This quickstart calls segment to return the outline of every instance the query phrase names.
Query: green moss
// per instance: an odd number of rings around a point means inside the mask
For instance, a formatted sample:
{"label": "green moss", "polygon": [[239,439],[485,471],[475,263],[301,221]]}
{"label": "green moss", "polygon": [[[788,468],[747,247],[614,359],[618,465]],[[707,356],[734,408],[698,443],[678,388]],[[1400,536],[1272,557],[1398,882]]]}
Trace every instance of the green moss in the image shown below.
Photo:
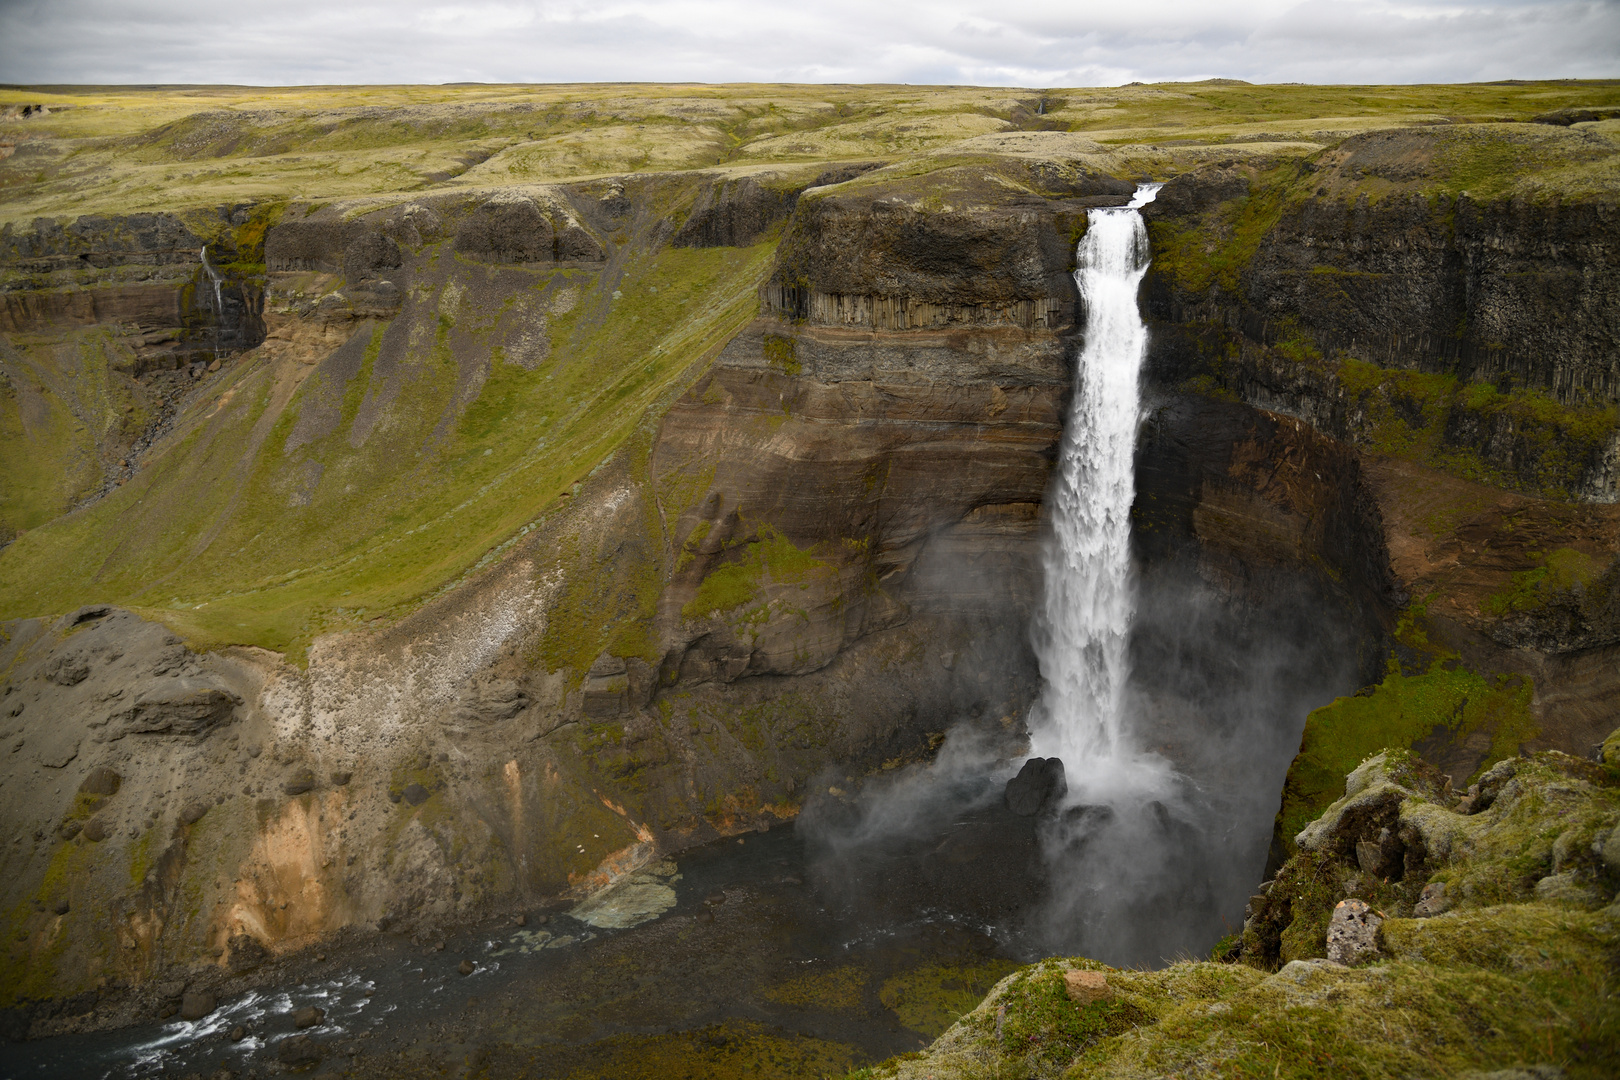
{"label": "green moss", "polygon": [[788,375],[799,375],[802,369],[796,353],[796,342],[795,338],[772,334],[765,334],[763,344],[764,358],[770,366]]}
{"label": "green moss", "polygon": [[895,1013],[903,1026],[932,1038],[941,1034],[978,1004],[993,985],[1017,968],[1011,961],[988,960],[980,963],[956,964],[933,964],[906,971],[883,981],[879,996],[883,1004]]}
{"label": "green moss", "polygon": [[1480,770],[1516,752],[1538,729],[1529,710],[1534,684],[1516,675],[1485,676],[1462,667],[1441,664],[1420,675],[1405,675],[1394,664],[1384,680],[1367,694],[1341,698],[1308,714],[1300,750],[1288,772],[1278,823],[1279,836],[1287,842],[1343,793],[1343,777],[1369,756],[1386,747],[1408,748],[1418,741],[1444,731],[1457,741],[1476,731],[1490,731],[1493,742]]}
{"label": "green moss", "polygon": [[[1138,1006],[1116,998],[1081,1006],[1068,997],[1064,977],[1065,966],[1056,960],[1046,960],[1013,976],[999,997],[1006,1008],[999,1046],[1004,1055],[1023,1058],[1039,1067],[1061,1066],[1073,1060],[1080,1052],[1109,1037],[1117,1035],[1149,1019]],[[1102,968],[1085,960],[1075,966]]]}
{"label": "green moss", "polygon": [[152,845],[156,832],[156,828],[146,828],[129,848],[129,882],[132,887],[139,887],[145,880],[153,865]]}
{"label": "green moss", "polygon": [[1256,176],[1249,195],[1220,204],[1198,224],[1179,224],[1159,219],[1148,223],[1155,272],[1172,278],[1180,288],[1192,293],[1202,293],[1214,286],[1234,295],[1242,296],[1242,272],[1250,265],[1265,235],[1271,231],[1291,201],[1304,197],[1293,192],[1291,182],[1299,175],[1296,163],[1288,163]]}
{"label": "green moss", "polygon": [[[1383,368],[1347,357],[1339,362],[1337,376],[1364,418],[1358,438],[1372,450],[1434,466],[1464,478],[1509,487],[1525,487],[1551,497],[1568,499],[1610,444],[1620,426],[1620,411],[1612,404],[1563,405],[1540,390],[1522,389],[1504,393],[1491,384],[1461,383],[1452,375]],[[1511,467],[1486,462],[1476,448],[1447,441],[1447,432],[1457,427],[1512,431],[1514,461]]]}
{"label": "green moss", "polygon": [[722,614],[752,603],[764,582],[787,583],[805,583],[810,575],[830,568],[830,564],[818,559],[810,552],[799,548],[768,525],[760,531],[757,538],[747,543],[739,559],[722,564],[705,577],[692,600],[683,606],[682,615],[688,618],[700,618],[715,614]]}
{"label": "green moss", "polygon": [[1588,585],[1600,576],[1604,568],[1597,559],[1567,547],[1548,553],[1542,566],[1515,573],[1508,588],[1490,597],[1484,604],[1485,609],[1498,617],[1535,610],[1544,606],[1559,593],[1575,587]]}
{"label": "green moss", "polygon": [[762,991],[761,996],[770,1001],[795,1008],[831,1012],[856,1011],[862,1008],[865,989],[870,979],[869,973],[863,968],[853,965],[842,966],[808,972],[776,984]]}

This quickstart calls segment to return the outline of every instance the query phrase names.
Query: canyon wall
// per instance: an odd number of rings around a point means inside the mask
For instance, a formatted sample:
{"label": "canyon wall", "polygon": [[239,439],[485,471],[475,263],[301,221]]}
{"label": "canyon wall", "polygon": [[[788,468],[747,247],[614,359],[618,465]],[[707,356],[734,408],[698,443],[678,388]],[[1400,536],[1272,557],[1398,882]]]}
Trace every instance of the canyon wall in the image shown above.
{"label": "canyon wall", "polygon": [[[262,337],[210,370],[126,372],[128,401],[161,379],[171,408],[119,427],[116,477],[60,522],[34,518],[6,553],[8,622],[3,650],[5,979],[17,1024],[36,1033],[138,1017],[143,986],[171,970],[247,980],[258,963],[341,931],[399,930],[426,941],[451,921],[582,896],[666,852],[793,818],[809,790],[929,757],[954,725],[975,726],[1016,754],[1039,676],[1025,633],[1039,591],[1040,509],[1066,411],[1080,310],[1070,271],[1088,207],[1123,203],[1134,183],[1071,163],[1008,158],[923,172],[860,169],[662,175],[223,214],[240,289],[262,288]],[[1610,204],[1550,212],[1538,205],[1332,201],[1334,176],[1367,169],[1352,142],[1314,161],[1215,166],[1172,180],[1149,215],[1156,257],[1142,296],[1154,333],[1133,527],[1143,595],[1133,654],[1147,741],[1186,770],[1269,799],[1310,709],[1387,679],[1391,659],[1414,679],[1448,664],[1521,680],[1531,725],[1403,732],[1454,741],[1460,782],[1508,738],[1574,746],[1612,707],[1612,603],[1598,593],[1614,545],[1613,478]],[[40,280],[7,294],[7,349],[57,349],[84,321],[109,332],[138,285],[141,334],[183,327],[198,281],[180,257],[208,231],[169,221],[72,289]],[[68,275],[73,227],[46,223],[7,239],[8,267]],[[1537,327],[1590,299],[1591,311],[1545,336]],[[36,364],[41,402],[64,361]],[[123,238],[134,221],[89,230]]]}

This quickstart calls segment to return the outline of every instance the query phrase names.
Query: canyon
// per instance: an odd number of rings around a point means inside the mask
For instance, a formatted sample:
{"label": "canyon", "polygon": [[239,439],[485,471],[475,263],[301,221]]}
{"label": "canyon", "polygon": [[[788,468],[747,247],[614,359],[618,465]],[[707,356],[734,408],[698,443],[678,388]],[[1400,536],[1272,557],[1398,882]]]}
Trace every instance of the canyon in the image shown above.
{"label": "canyon", "polygon": [[[742,90],[376,105],[78,103],[84,118],[143,109],[141,135],[92,133],[57,103],[0,164],[0,676],[3,1035],[16,1040],[150,1022],[182,987],[222,998],[285,979],[312,954],[387,939],[423,946],[519,912],[563,914],[713,845],[869,812],[872,797],[967,743],[1016,768],[1043,683],[1031,627],[1042,604],[1052,485],[1086,322],[1073,271],[1093,211],[1124,206],[1144,179],[1164,185],[1141,210],[1151,257],[1137,294],[1147,330],[1128,542],[1137,599],[1124,695],[1142,746],[1196,782],[1232,835],[1206,869],[1211,891],[1177,931],[1196,952],[1255,915],[1254,886],[1301,866],[1303,830],[1344,796],[1344,777],[1379,751],[1413,751],[1444,774],[1447,799],[1526,754],[1589,756],[1620,723],[1620,321],[1615,176],[1620,120],[1559,121],[1556,108],[1610,103],[1620,86],[1597,83],[1445,89],[1452,115],[1344,102],[1215,85],[1013,97],[915,89],[923,106],[872,90],[832,104],[784,90],[770,109]],[[312,179],[298,153],[385,160],[422,151],[410,180]],[[1241,936],[1260,968],[1321,955],[1269,907]],[[1553,899],[1586,912],[1613,900],[1615,870],[1599,858],[1579,864],[1594,894]],[[641,148],[624,162],[577,146],[610,130]],[[412,143],[378,145],[385,124],[415,125]]]}

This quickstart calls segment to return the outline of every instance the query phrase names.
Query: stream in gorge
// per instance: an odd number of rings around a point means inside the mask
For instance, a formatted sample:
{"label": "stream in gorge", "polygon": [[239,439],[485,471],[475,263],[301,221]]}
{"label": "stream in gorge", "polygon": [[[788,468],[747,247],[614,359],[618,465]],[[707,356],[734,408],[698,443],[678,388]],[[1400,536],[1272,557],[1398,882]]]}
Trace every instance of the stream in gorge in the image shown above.
{"label": "stream in gorge", "polygon": [[[1085,954],[1116,964],[1158,965],[1179,954],[1205,952],[1259,875],[1276,798],[1298,723],[1265,763],[1271,796],[1242,776],[1188,775],[1148,748],[1134,725],[1144,697],[1132,689],[1131,663],[1141,584],[1133,567],[1131,524],[1146,335],[1136,296],[1150,254],[1139,210],[1159,187],[1143,184],[1128,207],[1092,210],[1074,274],[1086,307],[1085,343],[1076,361],[1076,390],[1052,485],[1045,600],[1032,631],[1045,689],[1029,720],[1032,756],[1062,759],[1066,784],[1037,813],[1017,814],[1004,804],[1003,787],[1022,762],[958,728],[935,761],[875,777],[852,793],[823,788],[808,797],[798,823],[689,851],[633,874],[604,896],[527,923],[469,928],[436,948],[385,934],[304,965],[302,979],[224,999],[213,1015],[0,1048],[0,1078],[271,1073],[290,1066],[333,1075],[823,1076],[926,1045],[1018,963],[1051,953]],[[310,1004],[325,1010],[324,1022],[301,1033],[292,1014]],[[1185,623],[1180,607],[1152,616],[1162,623]]]}

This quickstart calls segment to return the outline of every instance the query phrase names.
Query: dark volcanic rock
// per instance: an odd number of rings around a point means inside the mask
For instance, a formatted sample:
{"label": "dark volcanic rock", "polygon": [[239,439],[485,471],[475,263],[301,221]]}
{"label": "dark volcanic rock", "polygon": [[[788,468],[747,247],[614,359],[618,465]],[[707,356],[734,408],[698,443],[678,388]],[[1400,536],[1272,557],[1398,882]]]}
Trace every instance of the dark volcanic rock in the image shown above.
{"label": "dark volcanic rock", "polygon": [[296,1027],[300,1030],[318,1026],[323,1023],[326,1015],[323,1009],[313,1006],[305,1006],[293,1012],[293,1019]]}
{"label": "dark volcanic rock", "polygon": [[1068,791],[1062,759],[1033,757],[1027,760],[1017,775],[1007,783],[1004,796],[1007,809],[1020,816],[1033,816],[1062,797]]}
{"label": "dark volcanic rock", "polygon": [[313,770],[304,768],[295,772],[283,785],[285,793],[289,796],[297,796],[308,792],[314,789],[317,783]]}
{"label": "dark volcanic rock", "polygon": [[78,789],[81,794],[103,797],[109,797],[117,793],[122,783],[122,778],[117,772],[105,766],[98,766],[89,773]]}
{"label": "dark volcanic rock", "polygon": [[214,1012],[217,1007],[217,1000],[214,994],[206,991],[186,993],[182,998],[179,1011],[181,1019],[189,1021],[198,1020]]}
{"label": "dark volcanic rock", "polygon": [[320,1044],[315,1040],[307,1036],[297,1036],[283,1041],[277,1053],[277,1058],[281,1064],[292,1068],[307,1067],[319,1063],[323,1056]]}
{"label": "dark volcanic rock", "polygon": [[715,185],[704,191],[672,241],[673,246],[696,247],[745,246],[752,243],[770,228],[788,217],[798,199],[798,190],[764,186],[751,176]]}
{"label": "dark volcanic rock", "polygon": [[239,934],[230,938],[228,945],[228,968],[234,974],[239,974],[256,968],[269,959],[269,953],[263,944],[249,935]]}
{"label": "dark volcanic rock", "polygon": [[420,784],[412,783],[404,788],[402,794],[406,802],[413,806],[419,806],[429,798],[431,793]]}
{"label": "dark volcanic rock", "polygon": [[509,193],[496,196],[475,209],[464,220],[455,237],[455,251],[477,259],[500,263],[552,262],[555,252],[555,235],[552,224],[532,199],[519,194]]}
{"label": "dark volcanic rock", "polygon": [[159,687],[141,694],[132,707],[114,716],[115,729],[114,738],[132,734],[196,735],[204,733],[232,717],[241,699],[227,690],[183,678],[174,681],[174,686]]}

